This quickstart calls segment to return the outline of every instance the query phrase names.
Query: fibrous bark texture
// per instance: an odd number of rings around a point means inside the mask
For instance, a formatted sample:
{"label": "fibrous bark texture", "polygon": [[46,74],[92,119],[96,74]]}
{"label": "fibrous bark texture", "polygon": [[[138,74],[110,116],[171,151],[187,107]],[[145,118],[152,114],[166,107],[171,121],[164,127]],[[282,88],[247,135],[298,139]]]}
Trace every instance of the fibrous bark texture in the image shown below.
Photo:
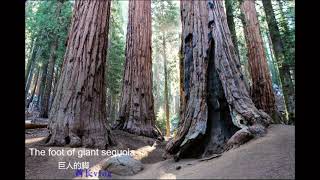
{"label": "fibrous bark texture", "polygon": [[119,129],[135,134],[156,138],[162,138],[161,133],[155,124],[154,103],[152,91],[152,70],[151,47],[151,1],[141,1],[129,0],[129,12],[127,32],[126,51],[126,58],[121,98],[120,103],[119,118],[113,127]]}
{"label": "fibrous bark texture", "polygon": [[255,0],[241,0],[240,5],[241,10],[244,16],[244,31],[248,52],[248,60],[249,68],[252,80],[251,95],[253,101],[258,109],[261,109],[267,113],[271,116],[273,116],[275,112],[275,98],[272,87],[272,83],[265,53],[258,20],[256,11],[255,6]]}
{"label": "fibrous bark texture", "polygon": [[231,147],[244,143],[254,136],[263,135],[271,119],[266,113],[257,109],[252,101],[244,84],[243,77],[240,72],[240,67],[236,65],[238,61],[227,24],[226,17],[221,1],[181,1],[182,26],[183,46],[182,51],[184,62],[184,77],[185,105],[176,136],[166,145],[166,151],[170,154],[174,154],[177,159],[185,157],[189,157],[203,155],[208,155],[214,153],[220,153]]}
{"label": "fibrous bark texture", "polygon": [[68,42],[64,59],[63,67],[60,78],[58,82],[56,95],[50,111],[49,120],[49,126],[50,134],[48,138],[48,145],[53,145],[62,146],[68,144],[73,147],[79,146],[90,147],[105,148],[113,143],[110,133],[110,129],[106,123],[105,78],[105,69],[108,37],[107,35],[109,26],[110,8],[111,1],[92,0],[88,1],[79,0],[75,2],[72,22],[69,35]]}
{"label": "fibrous bark texture", "polygon": [[[183,46],[183,37],[181,34],[181,43],[179,53],[179,93],[180,97],[179,108],[179,119],[181,119],[183,112],[185,104],[184,100],[185,100],[184,83],[184,63]],[[179,123],[181,122],[180,120]]]}

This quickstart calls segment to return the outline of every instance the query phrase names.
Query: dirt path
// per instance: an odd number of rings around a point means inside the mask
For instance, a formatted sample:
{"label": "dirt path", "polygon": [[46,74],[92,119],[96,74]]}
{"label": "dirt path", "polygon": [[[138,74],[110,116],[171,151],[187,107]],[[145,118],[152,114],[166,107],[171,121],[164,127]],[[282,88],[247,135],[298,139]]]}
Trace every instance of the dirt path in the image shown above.
{"label": "dirt path", "polygon": [[[280,125],[272,125],[269,130],[266,136],[249,142],[246,144],[236,149],[231,150],[223,154],[221,157],[207,161],[200,162],[197,160],[182,160],[176,164],[173,160],[168,160],[147,166],[142,172],[134,176],[128,178],[138,178],[179,179],[177,178],[204,179],[208,178],[213,179],[220,179],[224,178],[233,179],[247,179],[251,178],[256,179],[262,178],[291,179],[295,178],[295,131],[294,126]],[[176,166],[181,166],[181,169],[177,170]]]}
{"label": "dirt path", "polygon": [[[134,151],[136,159],[140,159],[145,166],[143,171],[133,176],[118,176],[112,173],[112,179],[117,179],[132,178],[136,179],[141,178],[146,179],[150,178],[165,179],[172,179],[187,178],[194,179],[209,178],[213,179],[228,178],[236,179],[245,178],[275,178],[279,179],[290,178],[295,178],[295,131],[294,126],[278,125],[273,125],[269,128],[267,136],[253,140],[237,148],[224,153],[221,157],[206,161],[199,162],[197,159],[186,159],[175,162],[171,159],[165,161],[161,161],[161,156],[164,149],[164,144],[153,145],[154,141],[149,138],[135,136],[125,133],[115,132],[119,144],[113,148],[120,149],[124,149],[128,147]],[[80,160],[76,156],[66,157],[34,157],[30,155],[29,147],[35,147],[48,150],[48,148],[61,149],[57,147],[46,147],[42,146],[43,136],[47,134],[45,129],[26,134],[26,148],[25,152],[26,160],[26,178],[36,179],[57,178],[63,179],[70,178],[75,178],[75,170],[58,170],[58,161],[72,161]],[[91,156],[80,159],[84,161],[89,161],[91,169],[98,171],[100,167],[99,163],[106,157],[98,156]],[[79,151],[85,148],[77,148],[75,152]],[[71,148],[64,147],[66,150]],[[176,170],[179,165],[180,169]]]}

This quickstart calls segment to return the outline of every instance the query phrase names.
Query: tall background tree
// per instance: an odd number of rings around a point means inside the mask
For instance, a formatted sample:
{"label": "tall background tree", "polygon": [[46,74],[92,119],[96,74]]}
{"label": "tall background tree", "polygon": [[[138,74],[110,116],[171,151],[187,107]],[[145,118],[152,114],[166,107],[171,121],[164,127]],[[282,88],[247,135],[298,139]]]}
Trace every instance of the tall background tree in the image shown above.
{"label": "tall background tree", "polygon": [[72,147],[82,146],[91,147],[105,148],[113,142],[110,133],[110,129],[106,122],[105,73],[107,49],[110,11],[111,1],[91,0],[93,1],[76,1],[74,7],[72,22],[68,37],[67,49],[64,58],[62,71],[58,82],[56,95],[50,111],[49,120],[49,135],[47,140],[47,144],[61,146],[68,144]]}
{"label": "tall background tree", "polygon": [[154,110],[154,101],[152,91],[152,76],[151,31],[151,1],[134,1],[129,1],[129,5],[126,47],[126,57],[121,98],[120,103],[119,116],[118,121],[114,124],[114,128],[123,130],[134,134],[157,138],[162,138],[162,135],[160,131],[156,126]]}

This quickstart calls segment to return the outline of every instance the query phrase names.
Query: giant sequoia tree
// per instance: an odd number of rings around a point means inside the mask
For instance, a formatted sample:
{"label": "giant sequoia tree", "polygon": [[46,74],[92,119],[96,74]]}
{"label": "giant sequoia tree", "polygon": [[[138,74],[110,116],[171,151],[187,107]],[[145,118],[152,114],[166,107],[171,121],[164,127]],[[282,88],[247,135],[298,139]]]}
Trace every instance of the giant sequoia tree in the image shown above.
{"label": "giant sequoia tree", "polygon": [[57,87],[57,91],[51,109],[49,117],[50,122],[49,125],[50,134],[47,141],[49,145],[53,145],[62,146],[68,144],[73,147],[79,146],[104,148],[112,143],[109,128],[106,123],[105,82],[105,70],[107,46],[107,36],[109,25],[110,7],[111,1],[92,0],[88,1],[83,1],[79,0],[75,2],[72,22],[69,34],[67,48],[64,59],[62,72]]}
{"label": "giant sequoia tree", "polygon": [[258,136],[264,134],[268,125],[271,121],[271,117],[263,111],[256,108],[247,91],[244,84],[243,77],[237,64],[238,61],[232,41],[226,20],[226,16],[221,1],[212,0],[208,1],[181,1],[182,29],[182,56],[184,63],[183,67],[184,73],[184,97],[185,105],[177,133],[174,139],[167,144],[166,151],[171,154],[175,154],[175,158],[186,157],[205,154],[219,153],[231,147],[245,142],[254,136]]}
{"label": "giant sequoia tree", "polygon": [[126,47],[126,58],[121,98],[120,103],[119,118],[113,128],[115,128],[127,131],[134,134],[147,136],[150,137],[162,137],[161,133],[155,124],[154,103],[152,91],[152,70],[151,47],[151,1],[140,1],[130,0],[129,5]]}
{"label": "giant sequoia tree", "polygon": [[243,14],[244,20],[244,33],[246,38],[246,42],[248,51],[248,58],[249,68],[252,80],[251,95],[253,101],[258,108],[263,110],[270,115],[273,116],[275,112],[275,98],[272,87],[272,83],[265,53],[259,25],[257,14],[255,7],[255,0],[240,0],[240,8]]}

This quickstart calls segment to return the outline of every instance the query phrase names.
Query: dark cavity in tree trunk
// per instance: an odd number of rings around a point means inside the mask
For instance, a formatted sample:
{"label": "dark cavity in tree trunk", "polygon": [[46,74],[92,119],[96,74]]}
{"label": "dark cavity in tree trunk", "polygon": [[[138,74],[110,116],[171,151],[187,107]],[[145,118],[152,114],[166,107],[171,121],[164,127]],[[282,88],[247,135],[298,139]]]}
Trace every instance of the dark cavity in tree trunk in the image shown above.
{"label": "dark cavity in tree trunk", "polygon": [[264,135],[271,119],[265,112],[256,108],[250,97],[245,85],[241,72],[237,67],[238,57],[235,53],[234,48],[226,20],[226,16],[221,1],[209,0],[211,1],[181,1],[181,5],[183,44],[182,53],[184,61],[184,71],[189,72],[189,76],[184,78],[186,98],[185,104],[182,116],[180,120],[176,136],[166,145],[166,152],[174,155],[176,161],[180,158],[206,156],[214,153],[219,153],[244,143],[256,136],[260,136]]}

